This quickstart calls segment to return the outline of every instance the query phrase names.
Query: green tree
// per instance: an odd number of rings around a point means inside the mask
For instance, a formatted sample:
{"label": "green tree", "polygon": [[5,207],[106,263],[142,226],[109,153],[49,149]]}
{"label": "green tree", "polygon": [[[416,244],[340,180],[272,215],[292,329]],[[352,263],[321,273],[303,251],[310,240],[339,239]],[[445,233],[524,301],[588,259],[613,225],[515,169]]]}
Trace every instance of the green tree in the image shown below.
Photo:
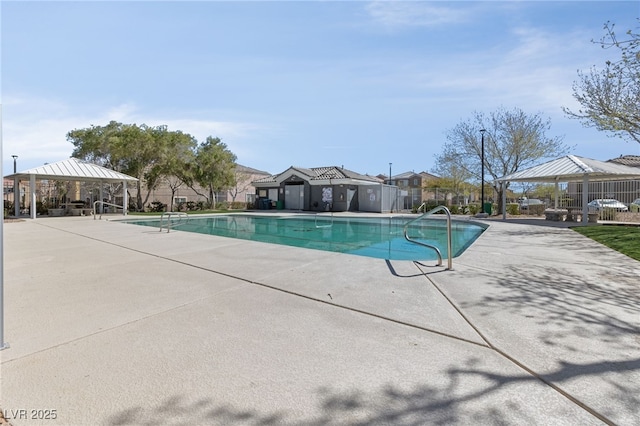
{"label": "green tree", "polygon": [[[166,174],[169,168],[168,163],[179,161],[184,152],[193,148],[196,144],[193,138],[180,132],[169,132],[166,126],[151,127],[146,125],[126,124],[112,121],[105,126],[93,126],[83,129],[76,129],[68,132],[67,138],[74,146],[73,157],[84,159],[106,167],[138,178],[135,204],[137,209],[142,211],[149,197],[151,189],[155,188],[160,177]],[[147,190],[143,199],[143,187]]]}
{"label": "green tree", "polygon": [[178,131],[169,131],[164,127],[160,127],[153,130],[155,138],[158,142],[157,146],[161,160],[149,167],[145,173],[145,179],[148,190],[144,205],[146,205],[151,191],[163,183],[167,185],[171,191],[171,199],[169,209],[173,211],[173,202],[175,194],[180,187],[186,183],[188,177],[185,171],[194,158],[197,145],[196,139],[189,134]]}
{"label": "green tree", "polygon": [[[490,184],[498,195],[498,205],[501,210],[503,187],[495,184],[495,179],[533,165],[543,159],[564,155],[569,150],[563,143],[561,137],[547,137],[546,132],[550,130],[550,119],[545,119],[539,114],[530,115],[517,108],[510,110],[501,108],[487,115],[480,112],[474,112],[472,117],[461,122],[447,132],[447,140],[443,149],[444,160],[453,164],[473,176],[480,182],[483,156],[485,169],[485,182]],[[485,141],[483,153],[480,129],[485,129],[484,141]]]}
{"label": "green tree", "polygon": [[472,171],[467,168],[465,163],[458,158],[459,155],[451,145],[445,145],[444,150],[441,154],[436,155],[436,165],[432,171],[439,176],[440,184],[454,195],[458,200],[462,196],[469,195],[470,191],[470,182],[474,176]]}
{"label": "green tree", "polygon": [[605,35],[599,42],[592,41],[605,49],[619,49],[620,59],[616,61],[606,61],[604,69],[599,70],[593,66],[588,73],[578,72],[579,81],[573,83],[573,96],[581,106],[577,112],[563,106],[564,113],[570,118],[581,120],[584,127],[594,127],[602,131],[612,132],[611,136],[619,136],[640,143],[640,34],[627,31],[625,40],[619,40],[614,30],[615,24],[608,22],[604,25]]}
{"label": "green tree", "polygon": [[112,120],[107,126],[98,126],[92,125],[88,128],[71,130],[66,136],[67,140],[73,144],[74,148],[72,153],[72,157],[83,159],[107,168],[118,171],[122,171],[118,163],[118,159],[114,157],[110,143],[121,132],[123,124]]}
{"label": "green tree", "polygon": [[216,200],[216,194],[222,190],[231,187],[235,185],[235,177],[236,157],[219,138],[209,136],[206,140],[198,146],[193,160],[185,169],[185,173],[184,180],[188,186],[207,200],[208,207],[215,208]]}

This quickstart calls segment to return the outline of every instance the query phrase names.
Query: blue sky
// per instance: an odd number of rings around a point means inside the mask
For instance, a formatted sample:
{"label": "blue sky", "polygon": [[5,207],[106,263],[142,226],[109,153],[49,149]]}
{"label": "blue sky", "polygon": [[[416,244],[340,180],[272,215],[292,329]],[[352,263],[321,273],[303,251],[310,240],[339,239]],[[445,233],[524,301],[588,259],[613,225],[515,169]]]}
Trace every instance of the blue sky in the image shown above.
{"label": "blue sky", "polygon": [[571,91],[579,70],[587,70],[619,55],[617,51],[604,50],[590,42],[604,35],[603,24],[611,20],[620,33],[639,27],[640,1],[591,1],[393,2],[341,1],[221,2],[209,1],[62,2],[1,1],[3,175],[13,171],[12,154],[18,155],[18,171],[69,158],[73,147],[66,139],[67,131],[115,121],[160,126],[193,134],[200,142],[208,136],[220,137],[243,165],[278,174],[290,166],[313,167],[336,165],[366,174],[388,174],[390,161],[393,174],[409,171],[431,171],[446,139],[446,132],[475,112],[516,108],[551,119],[550,137],[563,136],[575,155],[604,160],[624,154],[640,155],[640,144],[612,138],[566,117],[560,107],[578,108]]}

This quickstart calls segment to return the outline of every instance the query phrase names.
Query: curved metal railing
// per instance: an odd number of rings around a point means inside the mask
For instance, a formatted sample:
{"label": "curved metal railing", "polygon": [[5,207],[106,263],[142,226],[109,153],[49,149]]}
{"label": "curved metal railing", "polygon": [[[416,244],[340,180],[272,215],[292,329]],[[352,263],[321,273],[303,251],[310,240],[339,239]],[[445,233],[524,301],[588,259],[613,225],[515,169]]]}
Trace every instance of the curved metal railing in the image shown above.
{"label": "curved metal railing", "polygon": [[[124,210],[124,206],[122,206],[98,200],[93,203],[94,208],[93,206],[94,221],[96,218],[97,214],[97,205],[100,204],[104,207],[105,205],[107,206],[111,206],[122,209]],[[100,213],[100,215],[99,219],[102,219],[102,213],[103,215],[102,209]]]}
{"label": "curved metal railing", "polygon": [[[329,224],[318,225],[318,213],[315,214],[315,227],[316,229],[321,228],[331,228],[333,225],[333,212],[331,212]],[[325,215],[321,215],[321,217],[326,217]]]}
{"label": "curved metal railing", "polygon": [[[438,257],[438,266],[442,266],[442,255],[440,249],[437,247],[411,238],[408,234],[409,227],[414,223],[422,219],[439,211],[444,211],[447,216],[447,246],[448,264],[447,269],[452,271],[452,247],[451,224],[451,214],[447,207],[443,206],[438,206],[433,209],[406,223],[403,231],[405,239],[410,242],[429,248],[433,249],[436,253]],[[424,206],[426,207],[425,202],[417,209],[419,210]]]}
{"label": "curved metal railing", "polygon": [[[177,226],[183,223],[181,219],[186,218],[188,222],[188,214],[184,212],[163,212],[160,219],[160,223],[159,232],[162,232],[163,228],[163,222],[166,215],[167,221],[166,225],[167,233],[169,233],[172,226]],[[171,221],[171,216],[177,216],[178,220],[174,225]]]}

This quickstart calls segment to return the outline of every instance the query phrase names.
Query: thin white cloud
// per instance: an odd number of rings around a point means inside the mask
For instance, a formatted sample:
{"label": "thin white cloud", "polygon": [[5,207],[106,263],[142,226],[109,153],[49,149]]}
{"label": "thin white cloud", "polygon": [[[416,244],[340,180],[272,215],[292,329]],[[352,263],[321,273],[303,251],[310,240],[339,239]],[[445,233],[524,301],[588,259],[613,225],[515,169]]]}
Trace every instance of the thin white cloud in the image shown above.
{"label": "thin white cloud", "polygon": [[441,4],[429,2],[381,1],[375,1],[366,5],[366,10],[373,21],[388,28],[406,27],[408,26],[413,27],[417,26],[422,27],[433,26],[463,22],[469,19],[470,13],[470,9],[457,7],[445,6]]}
{"label": "thin white cloud", "polygon": [[[475,52],[451,52],[443,55],[436,61],[420,58],[406,61],[384,75],[378,76],[380,84],[391,81],[406,90],[398,93],[405,102],[415,102],[421,99],[438,104],[458,105],[462,115],[476,109],[482,110],[491,109],[496,106],[519,107],[532,112],[540,111],[556,118],[565,118],[560,106],[572,107],[575,103],[572,94],[572,84],[577,78],[577,69],[587,67],[602,54],[595,45],[590,51],[585,51],[585,41],[589,37],[579,33],[561,35],[530,27],[515,27],[502,43],[486,50]],[[412,91],[412,98],[406,95]]]}

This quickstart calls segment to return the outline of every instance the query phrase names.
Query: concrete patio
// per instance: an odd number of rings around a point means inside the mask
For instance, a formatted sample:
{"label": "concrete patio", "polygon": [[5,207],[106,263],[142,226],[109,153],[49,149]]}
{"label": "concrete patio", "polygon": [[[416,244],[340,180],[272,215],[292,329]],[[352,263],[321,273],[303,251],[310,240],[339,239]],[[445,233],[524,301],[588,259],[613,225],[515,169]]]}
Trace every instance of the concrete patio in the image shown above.
{"label": "concrete patio", "polygon": [[0,407],[12,425],[100,425],[203,424],[272,425],[561,424],[640,424],[640,263],[553,222],[521,223],[486,220],[490,227],[447,271],[428,262],[390,261],[174,231],[163,234],[152,228],[84,217],[60,217],[4,223],[5,339],[11,347],[0,352],[1,369]]}

